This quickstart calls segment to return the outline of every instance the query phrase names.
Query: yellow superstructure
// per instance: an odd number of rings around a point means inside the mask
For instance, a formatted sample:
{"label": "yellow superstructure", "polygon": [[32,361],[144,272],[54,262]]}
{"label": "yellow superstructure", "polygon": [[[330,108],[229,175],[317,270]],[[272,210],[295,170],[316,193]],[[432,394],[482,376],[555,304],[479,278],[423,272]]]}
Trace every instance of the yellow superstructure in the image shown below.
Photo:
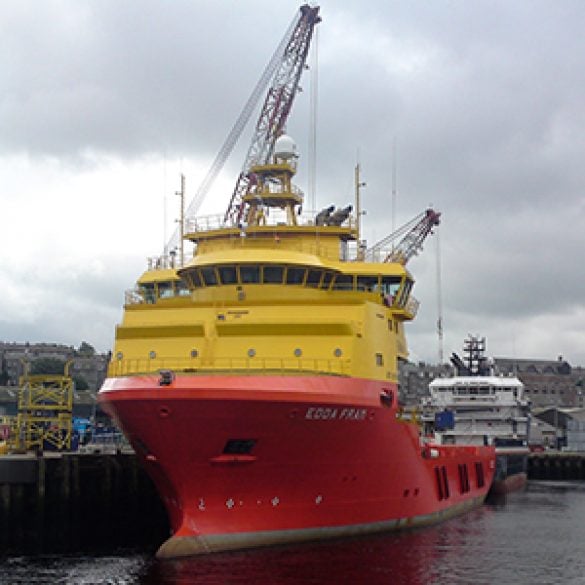
{"label": "yellow superstructure", "polygon": [[294,167],[289,161],[277,160],[274,165],[254,166],[255,189],[243,199],[246,206],[245,223],[241,226],[226,226],[217,218],[194,219],[187,227],[185,237],[196,244],[193,260],[181,268],[153,264],[139,279],[135,290],[127,295],[123,320],[118,329],[109,375],[116,376],[170,369],[176,371],[229,373],[246,371],[295,374],[320,373],[397,381],[396,358],[408,356],[402,324],[416,314],[416,302],[409,295],[414,280],[402,264],[358,261],[356,225],[347,208],[330,214],[305,216],[300,212],[301,196],[291,183]]}

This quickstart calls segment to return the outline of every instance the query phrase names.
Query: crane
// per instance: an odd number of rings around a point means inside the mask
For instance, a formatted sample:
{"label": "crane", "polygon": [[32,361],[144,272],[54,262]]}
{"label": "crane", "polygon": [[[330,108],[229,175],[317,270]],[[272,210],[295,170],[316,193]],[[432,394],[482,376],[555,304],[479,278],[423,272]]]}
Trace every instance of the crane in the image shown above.
{"label": "crane", "polygon": [[371,260],[376,258],[384,248],[401,236],[403,237],[399,242],[385,257],[384,262],[393,262],[405,265],[411,258],[419,252],[425,239],[440,222],[440,213],[430,208],[429,208],[402,226],[397,230],[377,243],[366,251],[366,258]]}
{"label": "crane", "polygon": [[243,197],[254,183],[250,170],[252,166],[270,163],[277,138],[282,134],[295,97],[299,87],[300,76],[305,66],[310,43],[315,25],[320,22],[319,7],[302,5],[294,28],[289,36],[287,44],[266,97],[240,174],[238,178],[228,207],[224,217],[224,223],[231,222],[232,225],[240,225],[244,210]]}
{"label": "crane", "polygon": [[[195,215],[217,177],[221,171],[242,133],[265,90],[282,60],[286,49],[298,26],[298,21],[302,15],[301,11],[291,22],[284,35],[239,115],[207,173],[197,190],[185,213],[185,217],[191,217]],[[179,244],[181,228],[177,227],[167,245],[166,250],[174,250]],[[180,221],[184,221],[183,215]]]}

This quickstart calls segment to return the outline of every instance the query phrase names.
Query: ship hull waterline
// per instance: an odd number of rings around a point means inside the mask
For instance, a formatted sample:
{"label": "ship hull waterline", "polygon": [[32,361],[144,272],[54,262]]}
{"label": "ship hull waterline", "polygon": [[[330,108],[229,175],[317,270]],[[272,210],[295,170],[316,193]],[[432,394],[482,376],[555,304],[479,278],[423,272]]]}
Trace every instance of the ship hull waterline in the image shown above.
{"label": "ship hull waterline", "polygon": [[157,556],[164,558],[370,533],[432,524],[481,505],[491,484],[495,468],[495,452],[492,447],[421,445],[417,424],[401,419],[395,402],[396,388],[392,383],[338,376],[206,375],[176,375],[169,384],[161,385],[159,374],[106,379],[99,396],[100,405],[121,425],[143,465],[154,482],[169,515],[173,536],[162,545]]}

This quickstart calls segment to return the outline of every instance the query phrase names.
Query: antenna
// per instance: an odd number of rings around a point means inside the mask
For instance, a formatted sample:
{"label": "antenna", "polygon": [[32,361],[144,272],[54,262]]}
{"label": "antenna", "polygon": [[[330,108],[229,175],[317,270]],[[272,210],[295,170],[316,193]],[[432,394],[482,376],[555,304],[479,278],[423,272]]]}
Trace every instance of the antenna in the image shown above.
{"label": "antenna", "polygon": [[[392,159],[392,193],[391,210],[392,232],[393,234],[395,231],[397,196],[397,185],[396,162],[397,155],[396,140],[395,136],[393,140]],[[394,242],[391,247],[394,251]]]}
{"label": "antenna", "polygon": [[438,345],[438,351],[439,365],[443,364],[444,357],[443,336],[443,324],[442,293],[441,270],[440,236],[437,230],[436,243],[436,269],[437,291],[437,323]]}
{"label": "antenna", "polygon": [[366,182],[360,181],[360,175],[359,152],[358,153],[358,161],[355,168],[355,195],[356,217],[356,225],[358,253],[358,260],[362,261],[364,258],[365,250],[361,240],[361,216],[365,214],[365,212],[361,210],[361,204],[360,189],[366,186]]}
{"label": "antenna", "polygon": [[178,221],[179,225],[180,244],[180,248],[179,265],[182,266],[184,265],[184,236],[185,214],[185,178],[184,174],[181,174],[181,190],[176,192],[175,194],[180,197],[180,216]]}

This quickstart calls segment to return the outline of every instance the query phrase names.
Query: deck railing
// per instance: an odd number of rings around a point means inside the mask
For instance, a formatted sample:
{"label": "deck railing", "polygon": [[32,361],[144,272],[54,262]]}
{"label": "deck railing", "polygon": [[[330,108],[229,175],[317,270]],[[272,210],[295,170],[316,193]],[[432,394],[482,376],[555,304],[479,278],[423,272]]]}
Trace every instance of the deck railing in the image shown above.
{"label": "deck railing", "polygon": [[331,375],[346,376],[350,375],[351,364],[349,359],[292,358],[222,357],[204,361],[198,358],[170,358],[159,358],[113,359],[108,366],[108,377],[114,377],[157,372],[161,370],[172,370],[178,372],[185,372],[203,374],[210,374],[222,372],[239,372],[270,375],[279,374],[300,374],[315,373]]}

